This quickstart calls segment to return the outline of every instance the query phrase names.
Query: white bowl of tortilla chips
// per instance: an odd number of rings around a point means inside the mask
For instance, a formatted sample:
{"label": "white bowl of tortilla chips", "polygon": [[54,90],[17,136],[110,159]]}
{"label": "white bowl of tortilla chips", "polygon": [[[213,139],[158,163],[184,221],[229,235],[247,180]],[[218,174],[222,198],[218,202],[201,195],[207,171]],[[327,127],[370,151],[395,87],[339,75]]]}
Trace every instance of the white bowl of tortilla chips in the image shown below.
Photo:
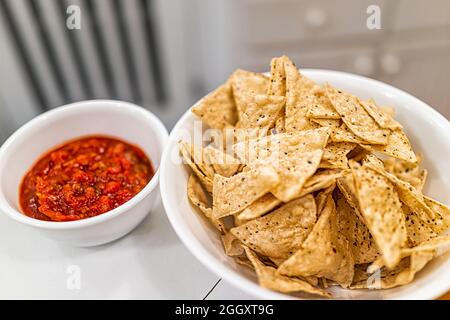
{"label": "white bowl of tortilla chips", "polygon": [[172,131],[160,170],[162,200],[171,224],[180,238],[197,259],[222,278],[255,297],[264,299],[317,298],[355,299],[430,299],[438,297],[450,289],[449,236],[445,236],[450,222],[449,209],[439,203],[450,204],[450,122],[422,101],[396,88],[374,80],[342,72],[309,69],[299,72],[288,58],[284,56],[272,59],[270,75],[253,74],[242,70],[236,71],[225,84],[201,100],[181,118]]}

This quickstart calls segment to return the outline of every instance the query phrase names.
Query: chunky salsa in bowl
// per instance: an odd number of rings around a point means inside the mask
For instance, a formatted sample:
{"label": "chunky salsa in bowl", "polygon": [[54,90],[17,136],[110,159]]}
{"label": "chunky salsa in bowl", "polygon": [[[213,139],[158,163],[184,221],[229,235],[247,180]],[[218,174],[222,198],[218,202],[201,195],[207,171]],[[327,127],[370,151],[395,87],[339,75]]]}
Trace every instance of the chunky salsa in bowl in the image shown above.
{"label": "chunky salsa in bowl", "polygon": [[116,138],[98,135],[79,138],[68,142],[44,154],[25,175],[20,186],[19,195],[20,206],[24,214],[35,219],[50,221],[72,221],[97,216],[116,208],[131,199],[145,187],[155,173],[150,160],[140,148]]}

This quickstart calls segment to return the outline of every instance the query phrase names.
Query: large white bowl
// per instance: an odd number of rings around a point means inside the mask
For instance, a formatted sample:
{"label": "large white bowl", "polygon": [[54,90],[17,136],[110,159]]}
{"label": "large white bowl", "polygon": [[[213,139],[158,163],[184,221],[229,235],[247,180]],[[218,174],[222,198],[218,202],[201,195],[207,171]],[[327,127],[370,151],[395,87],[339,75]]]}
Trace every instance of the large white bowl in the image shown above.
{"label": "large white bowl", "polygon": [[[146,216],[157,202],[158,192],[158,174],[162,152],[167,141],[168,134],[166,129],[159,119],[150,112],[131,103],[109,100],[90,100],[71,104],[51,110],[35,118],[16,131],[0,148],[0,211],[19,222],[38,229],[46,235],[59,241],[77,246],[91,246],[107,243],[123,236],[135,228]],[[24,175],[38,158],[45,152],[62,143],[77,137],[100,134],[116,137],[139,146],[150,158],[156,172],[150,182],[134,197],[122,205],[110,211],[98,216],[77,221],[61,222],[43,221],[26,216],[20,210],[18,202],[18,194],[19,186]]]}
{"label": "large white bowl", "polygon": [[[168,145],[163,154],[160,175],[160,186],[163,203],[170,221],[177,234],[194,256],[212,271],[237,287],[258,298],[269,299],[285,299],[294,297],[267,290],[258,286],[254,274],[225,255],[218,233],[191,207],[186,194],[186,189],[189,172],[178,157],[177,141],[185,136],[187,131],[192,133],[197,118],[188,110],[177,123],[170,136]],[[362,98],[374,98],[379,104],[395,106],[397,113],[397,118],[403,125],[416,151],[425,156],[424,165],[428,170],[429,176],[425,192],[443,203],[450,204],[450,123],[443,116],[426,104],[407,93],[381,82],[359,76],[341,72],[311,69],[303,70],[304,74],[319,83],[326,82],[355,94]],[[437,297],[450,289],[450,255],[446,254],[434,260],[419,273],[411,284],[387,290],[359,290],[355,291],[333,288],[334,297],[341,299],[431,299]],[[301,293],[297,298],[316,298]]]}

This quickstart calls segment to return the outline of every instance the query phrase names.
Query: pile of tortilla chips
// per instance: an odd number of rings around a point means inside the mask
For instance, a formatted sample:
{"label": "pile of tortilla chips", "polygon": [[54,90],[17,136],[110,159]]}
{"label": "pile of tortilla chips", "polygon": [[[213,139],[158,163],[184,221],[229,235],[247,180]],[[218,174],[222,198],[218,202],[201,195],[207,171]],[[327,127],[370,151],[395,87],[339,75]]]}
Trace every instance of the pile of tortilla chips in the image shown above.
{"label": "pile of tortilla chips", "polygon": [[414,152],[401,124],[395,120],[392,108],[379,106],[372,100],[365,101],[329,84],[318,84],[302,75],[287,56],[272,59],[270,76],[242,70],[235,71],[225,83],[193,107],[192,112],[200,118],[205,127],[219,132],[219,137],[206,146],[196,145],[186,141],[180,141],[181,155],[192,171],[188,184],[188,196],[191,202],[220,233],[226,255],[236,258],[236,262],[254,269],[261,286],[284,293],[301,292],[328,297],[331,285],[350,289],[371,288],[379,289],[390,288],[411,282],[416,274],[432,259],[449,248],[450,236],[445,235],[450,225],[450,208],[422,194],[428,171],[420,168],[420,159]]}

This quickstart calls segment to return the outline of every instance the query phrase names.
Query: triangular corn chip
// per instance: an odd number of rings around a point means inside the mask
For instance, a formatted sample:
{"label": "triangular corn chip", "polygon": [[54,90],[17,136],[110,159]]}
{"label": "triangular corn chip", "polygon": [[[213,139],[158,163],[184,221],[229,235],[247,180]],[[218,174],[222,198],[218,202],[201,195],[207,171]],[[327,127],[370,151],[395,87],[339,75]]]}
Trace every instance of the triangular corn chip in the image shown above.
{"label": "triangular corn chip", "polygon": [[377,124],[361,105],[356,97],[327,85],[326,88],[327,95],[336,111],[340,114],[342,120],[346,125],[355,135],[368,142],[374,144],[379,144],[386,145],[388,142],[389,130],[380,128]]}
{"label": "triangular corn chip", "polygon": [[324,297],[328,297],[331,295],[324,290],[313,286],[307,282],[297,278],[292,278],[280,275],[276,273],[276,269],[272,267],[268,266],[261,262],[257,255],[250,250],[250,249],[246,247],[245,250],[248,258],[251,262],[257,274],[259,283],[262,287],[281,292],[285,293],[296,292],[303,292],[318,295]]}
{"label": "triangular corn chip", "polygon": [[232,156],[214,147],[209,146],[203,149],[203,154],[208,164],[212,165],[214,172],[223,176],[229,177],[235,174],[241,165],[240,161]]}
{"label": "triangular corn chip", "polygon": [[379,253],[372,236],[366,225],[357,215],[341,194],[337,200],[337,205],[336,203],[338,227],[339,232],[345,235],[350,244],[355,264],[360,264],[372,262],[379,256]]}
{"label": "triangular corn chip", "polygon": [[286,115],[285,126],[287,132],[293,131],[297,131],[309,128],[309,121],[306,116],[308,111],[310,97],[314,96],[312,89],[315,83],[301,75],[294,63],[288,59],[284,64],[286,75]]}
{"label": "triangular corn chip", "polygon": [[192,173],[189,178],[188,183],[187,191],[188,197],[192,204],[198,208],[211,222],[222,234],[226,229],[221,221],[212,217],[212,209],[208,202],[209,202],[207,193],[203,189],[197,177]]}
{"label": "triangular corn chip", "polygon": [[289,61],[289,58],[286,56],[280,56],[282,57],[273,58],[271,61],[271,68],[270,81],[268,90],[268,94],[271,95],[286,96],[286,81],[285,62]]}
{"label": "triangular corn chip", "polygon": [[387,145],[374,145],[362,144],[363,147],[372,152],[378,152],[400,159],[413,163],[417,163],[417,158],[405,133],[399,129],[392,130],[388,138]]}
{"label": "triangular corn chip", "polygon": [[239,219],[244,220],[249,220],[257,218],[261,216],[270,211],[277,206],[282,203],[282,202],[271,193],[268,193],[263,196],[254,202],[243,211],[239,215]]}
{"label": "triangular corn chip", "polygon": [[316,207],[314,199],[311,195],[309,195],[290,202],[270,213],[262,217],[250,221],[240,226],[231,229],[231,233],[242,242],[253,250],[265,256],[278,259],[286,259],[298,249],[306,238],[316,222]]}
{"label": "triangular corn chip", "polygon": [[311,276],[324,277],[337,282],[344,287],[348,287],[351,283],[353,279],[354,262],[349,243],[345,237],[338,232],[337,227],[335,206],[331,196],[329,197],[326,205],[313,229],[298,251],[283,263],[278,269],[279,274],[291,276]]}
{"label": "triangular corn chip", "polygon": [[255,95],[250,103],[246,105],[246,109],[241,115],[239,121],[235,127],[239,129],[244,128],[269,128],[274,125],[278,115],[285,102],[285,98],[282,96],[273,96],[263,95]]}
{"label": "triangular corn chip", "polygon": [[222,245],[223,243],[225,254],[229,256],[239,256],[243,254],[244,253],[244,249],[241,242],[231,233],[229,232],[224,233],[226,234],[221,235]]}
{"label": "triangular corn chip", "polygon": [[192,112],[202,119],[210,128],[219,129],[223,129],[229,126],[234,126],[237,120],[237,111],[231,88],[230,82],[228,82],[223,85],[201,100],[192,108]]}
{"label": "triangular corn chip", "polygon": [[405,245],[407,238],[404,213],[401,208],[401,203],[393,185],[387,178],[375,171],[365,166],[361,166],[354,164],[352,168],[360,210],[368,227],[387,266],[391,269],[395,267],[400,260],[400,250]]}
{"label": "triangular corn chip", "polygon": [[259,166],[251,170],[237,174],[229,178],[215,174],[213,182],[213,215],[216,219],[240,212],[270,190],[280,182],[279,177],[276,171],[271,166]]}
{"label": "triangular corn chip", "polygon": [[237,69],[231,76],[230,78],[233,94],[236,104],[237,112],[239,116],[245,111],[245,108],[252,98],[253,95],[258,94],[264,94],[267,92],[269,84],[269,79],[265,76],[259,73],[256,73],[240,69]]}
{"label": "triangular corn chip", "polygon": [[391,115],[378,107],[373,99],[369,99],[371,100],[364,101],[360,100],[361,105],[362,105],[367,112],[377,123],[381,128],[392,129],[392,130],[400,128],[401,129],[402,127]]}
{"label": "triangular corn chip", "polygon": [[332,142],[327,144],[327,145],[324,149],[323,159],[336,168],[344,169],[348,168],[348,162],[347,155],[356,145],[352,143],[344,142]]}
{"label": "triangular corn chip", "polygon": [[[206,175],[198,166],[194,161],[192,157],[193,152],[192,151],[192,145],[188,143],[184,142],[180,142],[179,145],[180,152],[182,157],[183,161],[190,166],[192,170],[196,175],[199,179],[208,192],[212,192],[212,183],[213,185],[211,178]],[[195,151],[194,154],[198,154]]]}

